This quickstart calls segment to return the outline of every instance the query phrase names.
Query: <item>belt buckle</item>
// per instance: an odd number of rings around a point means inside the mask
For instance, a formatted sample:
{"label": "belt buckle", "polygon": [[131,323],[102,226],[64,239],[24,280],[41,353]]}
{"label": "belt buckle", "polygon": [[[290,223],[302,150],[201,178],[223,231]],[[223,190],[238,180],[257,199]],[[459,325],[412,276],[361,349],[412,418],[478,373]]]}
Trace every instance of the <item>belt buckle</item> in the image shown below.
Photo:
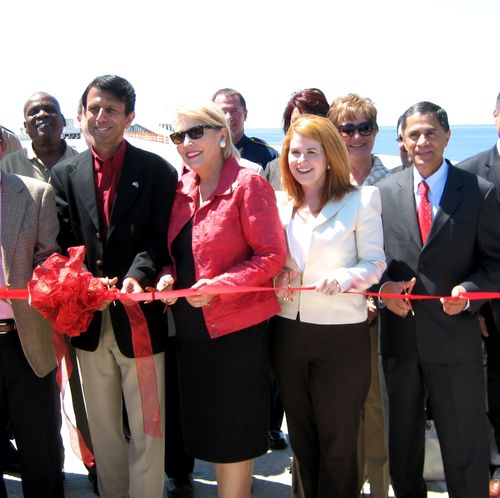
{"label": "belt buckle", "polygon": [[14,321],[3,321],[5,322],[0,322],[0,335],[4,335],[12,332],[16,330],[16,326]]}

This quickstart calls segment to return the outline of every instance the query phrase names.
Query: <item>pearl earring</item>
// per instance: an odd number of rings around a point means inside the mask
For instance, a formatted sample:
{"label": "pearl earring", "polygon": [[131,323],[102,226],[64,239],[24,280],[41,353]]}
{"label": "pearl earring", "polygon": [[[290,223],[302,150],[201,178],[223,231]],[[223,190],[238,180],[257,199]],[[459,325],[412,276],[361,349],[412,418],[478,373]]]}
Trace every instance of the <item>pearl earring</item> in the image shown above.
{"label": "pearl earring", "polygon": [[224,148],[226,146],[226,142],[224,138],[222,138],[219,143],[220,147],[220,148]]}

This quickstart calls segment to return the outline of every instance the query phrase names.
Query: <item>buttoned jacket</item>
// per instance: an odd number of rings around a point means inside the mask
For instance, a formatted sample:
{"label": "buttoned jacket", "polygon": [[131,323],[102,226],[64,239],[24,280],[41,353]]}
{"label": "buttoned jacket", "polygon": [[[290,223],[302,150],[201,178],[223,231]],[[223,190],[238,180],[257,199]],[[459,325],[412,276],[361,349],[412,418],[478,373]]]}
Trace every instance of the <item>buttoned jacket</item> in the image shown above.
{"label": "buttoned jacket", "polygon": [[[225,162],[215,192],[198,207],[199,187],[199,178],[193,170],[182,176],[178,185],[168,232],[168,244],[171,249],[173,241],[192,217],[192,249],[197,281],[203,278],[213,279],[213,283],[232,286],[255,286],[272,287],[272,278],[284,265],[286,252],[284,239],[276,206],[275,194],[268,182],[260,176],[246,168],[240,167],[235,159],[231,158]],[[202,308],[207,328],[213,339],[264,321],[279,312],[279,305],[273,291],[232,294],[222,294],[213,298],[209,305]]]}
{"label": "buttoned jacket", "polygon": [[[96,277],[118,277],[117,287],[120,288],[125,277],[134,277],[143,288],[155,285],[157,276],[161,268],[169,262],[166,238],[168,219],[177,181],[177,174],[174,168],[157,155],[127,144],[122,172],[116,190],[116,196],[111,213],[107,236],[103,235],[98,212],[92,152],[88,150],[54,166],[52,170],[52,184],[56,193],[56,200],[61,228],[59,236],[60,245],[65,250],[72,246],[85,245],[87,252],[85,263],[89,271]],[[129,358],[134,355],[130,325],[124,306],[118,302],[109,308],[117,344],[123,354]],[[146,317],[154,353],[163,350],[163,338],[167,333],[166,315],[162,313],[163,303],[157,302],[141,306]],[[101,328],[101,312],[96,312],[88,330],[71,341],[75,347],[93,352],[98,346]]]}
{"label": "buttoned jacket", "polygon": [[342,293],[331,297],[311,290],[297,291],[292,300],[281,302],[280,316],[294,320],[300,312],[300,321],[317,324],[335,324],[360,323],[367,319],[366,297],[359,295],[350,295],[345,291],[354,290],[362,291],[377,283],[386,267],[384,254],[380,196],[377,187],[368,186],[359,188],[344,195],[341,199],[328,202],[318,214],[312,234],[305,265],[302,272],[290,252],[291,222],[294,211],[294,203],[282,192],[278,192],[278,207],[283,228],[286,233],[289,250],[286,267],[298,273],[291,283],[291,287],[305,287],[314,285],[326,272],[331,273],[340,285]]}
{"label": "buttoned jacket", "polygon": [[[492,148],[482,152],[457,164],[457,168],[471,172],[489,181],[495,185],[497,199],[500,203],[500,157],[497,144],[495,144]],[[491,311],[498,331],[500,331],[500,300],[492,300],[484,306],[490,306]]]}
{"label": "buttoned jacket", "polygon": [[[422,244],[417,218],[413,175],[414,169],[410,168],[389,176],[377,184],[381,192],[385,248],[388,268],[381,281],[408,281],[415,276],[414,294],[434,296],[449,296],[454,286],[461,285],[469,292],[486,291],[498,291],[500,284],[500,213],[494,186],[483,179],[449,164],[448,174],[443,193],[426,242]],[[386,308],[381,310],[381,352],[383,356],[397,358],[418,358],[422,361],[433,363],[451,364],[481,359],[481,338],[478,321],[473,314],[482,305],[481,301],[471,300],[469,310],[454,316],[446,315],[438,298],[413,302],[414,313],[401,318]]]}
{"label": "buttoned jacket", "polygon": [[[25,289],[32,276],[34,268],[59,249],[56,239],[59,228],[53,189],[46,183],[26,177],[21,177],[1,172],[1,254],[5,281],[12,289]],[[43,377],[56,367],[55,353],[52,343],[52,330],[49,323],[37,311],[29,305],[27,300],[11,300],[20,342],[25,356],[36,376]]]}

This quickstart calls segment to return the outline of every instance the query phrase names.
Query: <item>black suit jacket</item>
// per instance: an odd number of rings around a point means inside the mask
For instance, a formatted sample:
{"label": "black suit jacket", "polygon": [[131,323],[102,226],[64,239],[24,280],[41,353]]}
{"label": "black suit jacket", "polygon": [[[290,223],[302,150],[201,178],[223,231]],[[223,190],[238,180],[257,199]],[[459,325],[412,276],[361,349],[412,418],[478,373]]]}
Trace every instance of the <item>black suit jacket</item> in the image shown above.
{"label": "black suit jacket", "polygon": [[[480,153],[457,164],[458,168],[471,172],[489,181],[495,185],[497,198],[500,203],[500,156],[496,145],[492,148]],[[490,313],[495,323],[496,329],[500,334],[500,300],[493,300],[485,305],[483,312],[486,315]]]}
{"label": "black suit jacket", "polygon": [[497,190],[496,192],[497,198],[500,202],[500,157],[496,143],[494,147],[486,151],[480,153],[457,164],[458,168],[471,172],[489,181],[494,184]]}
{"label": "black suit jacket", "polygon": [[[413,183],[413,167],[396,174],[389,176],[377,184],[381,192],[385,250],[388,268],[382,280],[402,281],[417,277],[413,293],[431,295],[449,295],[454,286],[462,285],[469,291],[497,291],[500,286],[500,211],[495,195],[495,187],[481,178],[449,165],[449,172],[438,211],[433,222],[426,245],[422,245],[417,219]],[[481,357],[481,343],[478,322],[472,314],[482,302],[470,301],[470,310],[452,317],[445,314],[438,300],[422,301],[413,301],[415,316],[399,317],[387,309],[381,310],[381,354],[386,357],[418,357],[425,362],[449,364],[475,360]]]}
{"label": "black suit jacket", "polygon": [[[167,226],[177,181],[177,174],[174,168],[159,156],[127,144],[124,163],[117,190],[106,238],[102,234],[97,205],[94,177],[93,159],[90,149],[53,167],[51,181],[56,193],[56,201],[61,228],[58,240],[63,250],[75,245],[86,245],[87,252],[85,264],[90,272],[96,276],[118,277],[117,287],[120,288],[125,277],[134,277],[143,287],[154,286],[157,275],[163,266],[168,263]],[[162,303],[157,302],[141,306],[146,316],[154,352],[162,351],[163,335],[167,334],[166,315],[162,313]],[[110,305],[110,312],[117,343],[122,353],[128,357],[133,357],[130,324],[122,304]],[[93,352],[99,343],[102,312],[96,312],[94,318],[86,332],[72,340],[73,346]]]}

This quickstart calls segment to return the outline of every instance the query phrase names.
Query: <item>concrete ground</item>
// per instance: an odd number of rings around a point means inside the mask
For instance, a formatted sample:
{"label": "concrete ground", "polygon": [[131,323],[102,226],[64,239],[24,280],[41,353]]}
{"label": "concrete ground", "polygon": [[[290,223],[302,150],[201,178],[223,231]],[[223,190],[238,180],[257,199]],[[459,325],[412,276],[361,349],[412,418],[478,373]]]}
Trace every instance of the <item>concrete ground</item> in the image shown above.
{"label": "concrete ground", "polygon": [[[292,453],[289,448],[285,450],[271,451],[255,460],[252,498],[291,498],[291,478],[290,469]],[[66,445],[65,478],[65,490],[66,498],[95,498],[91,485],[87,477],[86,469],[70,449],[65,428],[63,426],[63,435]],[[217,498],[217,492],[214,471],[211,464],[197,460],[195,466],[194,475],[194,498]],[[5,480],[9,498],[23,498],[20,479],[6,475]],[[448,498],[444,483],[428,483],[429,489],[428,498]],[[365,492],[369,494],[369,486],[365,486]],[[394,496],[391,489],[391,497]]]}
{"label": "concrete ground", "polygon": [[[291,475],[289,471],[291,453],[289,449],[270,452],[255,460],[253,487],[253,498],[289,498],[291,494]],[[86,469],[68,449],[66,457],[65,474],[65,490],[66,498],[95,498],[91,485],[87,478]],[[201,461],[196,461],[194,476],[194,498],[217,498],[215,477],[212,465]],[[17,478],[6,475],[5,480],[9,498],[22,498],[21,481]]]}

